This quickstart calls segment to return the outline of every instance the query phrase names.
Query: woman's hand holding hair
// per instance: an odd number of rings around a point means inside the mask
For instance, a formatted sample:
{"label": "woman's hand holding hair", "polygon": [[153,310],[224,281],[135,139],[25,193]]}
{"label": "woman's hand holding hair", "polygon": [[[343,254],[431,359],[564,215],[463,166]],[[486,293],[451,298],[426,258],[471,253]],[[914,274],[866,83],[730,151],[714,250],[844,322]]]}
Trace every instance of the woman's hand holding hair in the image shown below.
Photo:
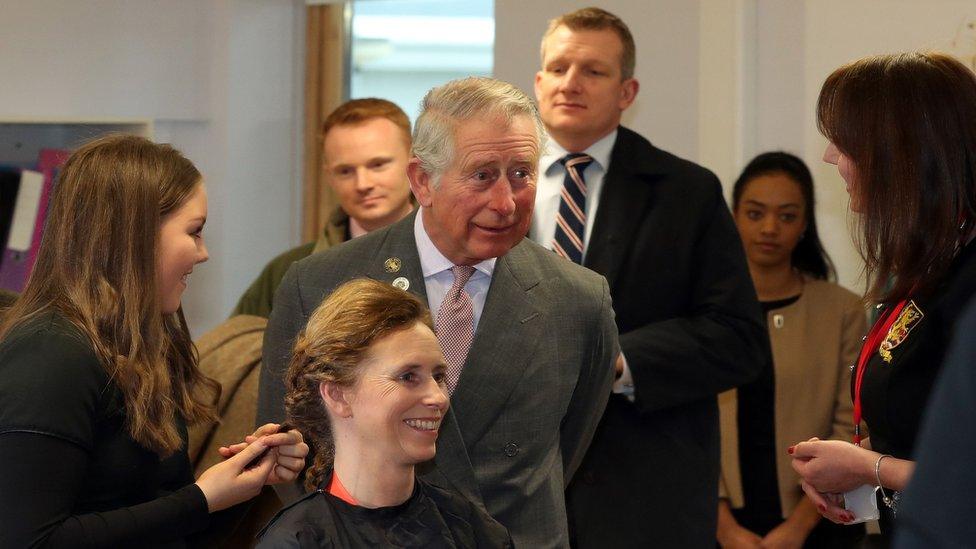
{"label": "woman's hand holding hair", "polygon": [[252,498],[259,493],[275,466],[275,455],[263,438],[259,438],[232,457],[207,469],[195,482],[206,498],[209,512],[213,513],[227,508]]}
{"label": "woman's hand holding hair", "polygon": [[230,458],[261,437],[264,437],[266,446],[273,448],[271,453],[275,455],[275,466],[265,482],[269,485],[294,481],[305,467],[305,459],[309,451],[308,445],[304,442],[302,434],[298,430],[292,429],[279,434],[280,424],[269,423],[260,427],[251,435],[246,436],[244,442],[219,448],[219,453],[225,458]]}

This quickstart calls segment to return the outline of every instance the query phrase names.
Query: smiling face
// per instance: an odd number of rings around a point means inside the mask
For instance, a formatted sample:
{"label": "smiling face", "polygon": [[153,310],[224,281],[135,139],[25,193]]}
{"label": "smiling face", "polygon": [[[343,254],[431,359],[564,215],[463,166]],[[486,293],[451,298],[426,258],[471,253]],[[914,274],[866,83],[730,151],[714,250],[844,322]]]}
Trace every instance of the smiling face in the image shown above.
{"label": "smiling face", "polygon": [[747,182],[734,212],[735,222],[739,231],[750,265],[767,268],[788,266],[791,262],[791,255],[807,227],[806,206],[800,186],[792,179],[783,173],[771,173],[757,176]]}
{"label": "smiling face", "polygon": [[860,212],[860,201],[858,193],[858,187],[856,183],[855,170],[853,162],[850,158],[840,151],[834,143],[830,142],[825,150],[823,158],[824,162],[835,165],[839,173],[846,183],[846,190],[850,196],[850,209],[855,212]]}
{"label": "smiling face", "polygon": [[540,151],[535,126],[531,118],[520,115],[507,124],[494,118],[477,118],[459,123],[454,134],[455,151],[451,163],[435,184],[433,178],[420,167],[418,158],[412,159],[408,170],[413,190],[423,208],[422,214],[424,226],[433,243],[444,256],[457,265],[473,265],[484,260],[502,256],[525,237],[531,221],[536,189],[536,175]]}
{"label": "smiling face", "polygon": [[[350,388],[344,390],[350,416],[341,420],[347,422],[351,438],[359,448],[352,451],[365,451],[385,464],[409,466],[432,459],[436,450],[436,441],[440,424],[449,404],[445,377],[446,363],[437,340],[430,328],[419,322],[411,327],[394,332],[374,342],[369,348],[363,361],[357,382]],[[337,452],[345,451],[337,437]]]}
{"label": "smiling face", "polygon": [[326,135],[324,143],[325,177],[335,192],[343,210],[368,231],[387,226],[410,212],[410,191],[406,176],[406,168],[409,157],[409,139],[400,128],[389,119],[376,117],[357,124],[333,126]]}
{"label": "smiling face", "polygon": [[631,105],[638,91],[638,81],[632,78],[623,80],[621,65],[623,46],[617,34],[610,29],[596,30],[573,30],[561,25],[545,39],[542,69],[535,76],[535,92],[541,116],[550,134],[558,143],[571,152],[580,152],[611,132],[619,125],[622,112]]}
{"label": "smiling face", "polygon": [[207,215],[207,196],[205,188],[201,181],[183,204],[163,217],[160,224],[157,257],[157,296],[162,314],[174,314],[179,308],[182,294],[187,286],[187,278],[196,264],[206,261],[209,257],[203,238],[202,231]]}

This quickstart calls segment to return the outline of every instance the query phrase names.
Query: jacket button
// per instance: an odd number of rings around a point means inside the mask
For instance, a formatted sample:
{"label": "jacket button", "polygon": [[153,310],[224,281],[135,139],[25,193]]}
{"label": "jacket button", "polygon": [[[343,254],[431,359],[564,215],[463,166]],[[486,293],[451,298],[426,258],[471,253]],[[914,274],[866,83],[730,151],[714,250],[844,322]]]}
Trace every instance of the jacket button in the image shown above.
{"label": "jacket button", "polygon": [[513,457],[519,453],[519,448],[517,444],[510,442],[504,448],[504,452],[507,457]]}

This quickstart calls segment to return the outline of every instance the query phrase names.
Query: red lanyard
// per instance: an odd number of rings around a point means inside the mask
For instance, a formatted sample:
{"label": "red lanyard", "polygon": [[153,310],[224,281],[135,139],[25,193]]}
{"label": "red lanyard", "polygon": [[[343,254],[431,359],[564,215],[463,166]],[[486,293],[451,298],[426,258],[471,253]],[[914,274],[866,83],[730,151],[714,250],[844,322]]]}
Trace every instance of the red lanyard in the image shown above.
{"label": "red lanyard", "polygon": [[885,312],[876,322],[870,331],[861,349],[855,374],[853,411],[854,433],[854,444],[859,446],[861,441],[860,432],[860,426],[862,418],[861,390],[864,373],[871,356],[880,349],[881,344],[908,301],[907,299],[899,302],[892,308]]}

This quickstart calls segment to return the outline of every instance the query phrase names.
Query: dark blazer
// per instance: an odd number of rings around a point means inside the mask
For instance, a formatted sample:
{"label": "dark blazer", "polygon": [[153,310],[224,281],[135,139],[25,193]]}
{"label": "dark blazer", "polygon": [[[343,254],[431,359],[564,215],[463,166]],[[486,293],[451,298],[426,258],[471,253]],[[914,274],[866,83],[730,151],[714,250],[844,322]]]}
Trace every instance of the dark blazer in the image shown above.
{"label": "dark blazer", "polygon": [[[508,528],[517,547],[552,547],[568,545],[564,495],[566,485],[582,459],[606,403],[612,379],[612,362],[619,350],[607,283],[602,277],[566,261],[526,239],[497,260],[490,287],[469,355],[440,433],[435,462],[422,468],[425,480],[439,486],[454,489],[476,502],[482,502],[492,516]],[[356,276],[388,281],[405,276],[410,290],[426,301],[425,287],[414,237],[414,213],[402,221],[293,264],[280,285],[266,334],[258,406],[258,423],[282,420],[284,389],[281,382],[295,336],[304,327],[311,312],[334,287]],[[403,267],[396,273],[385,272],[384,263],[390,257],[400,258]]]}
{"label": "dark blazer", "polygon": [[632,403],[620,395],[613,394],[585,459],[567,494],[571,525],[579,547],[714,547],[719,473],[719,431],[716,394],[751,380],[758,372],[765,356],[766,336],[740,240],[722,196],[720,183],[709,170],[658,149],[632,130],[619,128],[583,264],[608,278],[622,349],[634,379],[636,400]]}
{"label": "dark blazer", "polygon": [[970,430],[976,422],[976,366],[976,298],[969,298],[969,305],[960,315],[942,373],[934,389],[916,446],[917,466],[907,487],[897,516],[896,547],[902,549],[950,548],[971,546],[976,538],[976,522],[972,518],[972,497],[976,490],[976,471],[972,468],[976,457],[976,439]]}

